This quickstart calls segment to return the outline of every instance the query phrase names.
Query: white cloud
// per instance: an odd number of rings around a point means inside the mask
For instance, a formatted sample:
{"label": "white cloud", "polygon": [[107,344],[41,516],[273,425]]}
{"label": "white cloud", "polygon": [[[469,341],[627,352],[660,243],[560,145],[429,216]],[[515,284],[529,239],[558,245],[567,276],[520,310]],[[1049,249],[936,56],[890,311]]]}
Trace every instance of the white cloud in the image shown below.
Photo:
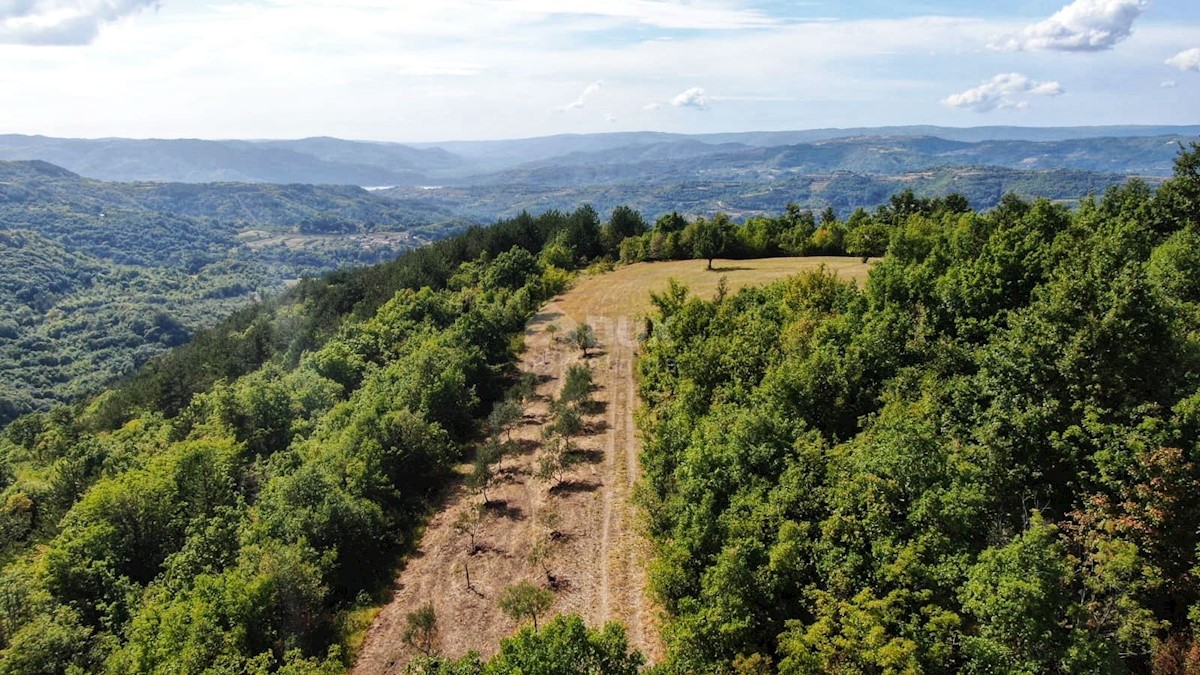
{"label": "white cloud", "polygon": [[101,26],[145,9],[158,7],[158,0],[0,0],[0,43],[32,45],[83,45],[92,42],[98,34]]}
{"label": "white cloud", "polygon": [[1029,26],[1019,33],[991,46],[995,49],[1012,51],[1023,50],[1051,50],[1088,52],[1108,50],[1131,35],[1133,24],[1148,6],[1147,0],[1076,0],[1047,19]]}
{"label": "white cloud", "polygon": [[599,91],[603,86],[603,80],[598,80],[589,84],[582,92],[576,100],[559,107],[560,110],[565,111],[576,110],[584,108],[588,98],[592,96]]}
{"label": "white cloud", "polygon": [[[511,137],[613,130],[603,113],[616,112],[621,126],[694,133],[747,129],[924,123],[956,124],[962,113],[937,101],[978,82],[957,79],[962,73],[993,74],[996,55],[979,50],[995,35],[1015,35],[1029,22],[995,18],[923,17],[826,22],[782,21],[776,26],[680,32],[669,41],[642,21],[579,13],[579,5],[608,9],[608,3],[541,1],[546,13],[535,12],[535,0],[165,0],[160,9],[102,26],[98,38],[85,50],[0,45],[0,127],[6,131],[64,136],[248,137],[271,138],[322,135],[405,141]],[[1175,106],[1128,105],[1134,94],[1119,83],[1154,82],[1179,74],[1161,65],[1178,48],[1196,45],[1198,19],[1142,23],[1118,51],[1086,59],[1059,59],[1052,72],[1015,64],[1002,68],[1069,83],[1077,105],[1041,105],[1024,120],[1037,125],[1174,122],[1200,104],[1200,88],[1178,87]],[[670,104],[675,94],[692,85],[704,86],[709,109],[702,114],[682,114]],[[671,0],[665,3],[695,8],[766,6],[746,0]],[[557,112],[602,74],[606,86],[577,111]],[[740,101],[766,94],[795,104],[725,103],[722,95]]]}
{"label": "white cloud", "polygon": [[618,117],[611,113],[605,114],[605,120],[610,123],[614,123],[618,122]]}
{"label": "white cloud", "polygon": [[1022,95],[1058,96],[1064,92],[1060,83],[1056,81],[1037,82],[1019,73],[998,74],[977,87],[947,97],[941,102],[949,107],[980,112],[988,112],[993,110],[1011,108],[1022,109],[1028,107],[1029,101]]}
{"label": "white cloud", "polygon": [[707,108],[709,99],[706,97],[704,88],[698,87],[692,87],[679,94],[672,99],[671,105],[677,107],[688,107],[703,110]]}
{"label": "white cloud", "polygon": [[1166,60],[1166,64],[1177,68],[1183,71],[1195,71],[1200,72],[1200,48],[1194,48],[1185,50]]}
{"label": "white cloud", "polygon": [[1177,82],[1174,80],[1165,80],[1160,83],[1160,87],[1165,89],[1169,89],[1177,87]]}

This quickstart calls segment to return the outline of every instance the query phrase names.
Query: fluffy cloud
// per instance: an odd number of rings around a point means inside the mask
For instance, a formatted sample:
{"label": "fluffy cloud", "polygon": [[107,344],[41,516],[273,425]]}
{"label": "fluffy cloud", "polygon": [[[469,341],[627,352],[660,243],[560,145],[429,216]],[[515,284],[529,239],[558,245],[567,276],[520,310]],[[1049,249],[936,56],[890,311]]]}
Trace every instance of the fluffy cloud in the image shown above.
{"label": "fluffy cloud", "polygon": [[996,49],[1015,51],[1020,50],[1048,50],[1088,52],[1108,50],[1131,35],[1133,23],[1146,9],[1148,0],[1076,0],[1061,9],[1048,19],[1029,26],[1018,34],[991,46]]}
{"label": "fluffy cloud", "polygon": [[1160,87],[1164,89],[1171,89],[1177,87],[1177,82],[1174,80],[1165,80],[1160,83]]}
{"label": "fluffy cloud", "polygon": [[703,110],[707,108],[709,99],[706,97],[705,90],[700,87],[692,87],[674,97],[671,102],[671,105],[677,107],[688,107]]}
{"label": "fluffy cloud", "polygon": [[1166,64],[1177,68],[1183,71],[1195,71],[1200,72],[1200,48],[1193,48],[1181,52],[1172,57],[1165,62]]}
{"label": "fluffy cloud", "polygon": [[1026,108],[1029,104],[1023,95],[1057,96],[1064,92],[1060,83],[1056,81],[1037,82],[1017,72],[998,75],[976,87],[947,97],[941,102],[950,107],[978,112],[986,112],[998,109],[1013,108]]}
{"label": "fluffy cloud", "polygon": [[101,26],[144,9],[158,6],[158,0],[0,0],[0,43],[35,45],[79,45],[91,43],[98,34]]}
{"label": "fluffy cloud", "polygon": [[563,111],[577,110],[585,107],[587,99],[599,91],[603,86],[603,80],[597,80],[588,85],[582,92],[576,100],[562,106],[559,109]]}

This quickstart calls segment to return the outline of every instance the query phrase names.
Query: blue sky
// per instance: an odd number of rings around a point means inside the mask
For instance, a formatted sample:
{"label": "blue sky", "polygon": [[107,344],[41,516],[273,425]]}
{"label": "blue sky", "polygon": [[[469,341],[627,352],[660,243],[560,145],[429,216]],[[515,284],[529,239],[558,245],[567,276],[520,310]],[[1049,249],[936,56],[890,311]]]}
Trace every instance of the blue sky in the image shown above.
{"label": "blue sky", "polygon": [[1194,0],[1090,0],[781,2],[777,0],[253,0],[0,0],[0,132],[95,137],[287,138],[317,135],[404,141],[522,137],[558,133],[653,130],[687,133],[905,124],[980,125],[1200,124],[1200,4]]}

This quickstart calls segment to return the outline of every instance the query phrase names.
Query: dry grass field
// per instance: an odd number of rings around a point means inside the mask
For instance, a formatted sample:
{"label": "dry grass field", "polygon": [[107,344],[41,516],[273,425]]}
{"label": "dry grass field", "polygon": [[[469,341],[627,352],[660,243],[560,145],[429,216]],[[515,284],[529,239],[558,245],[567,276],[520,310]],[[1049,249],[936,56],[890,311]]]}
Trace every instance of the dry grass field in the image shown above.
{"label": "dry grass field", "polygon": [[[651,553],[631,497],[640,471],[638,458],[642,446],[632,418],[638,401],[633,377],[638,345],[634,335],[635,317],[650,310],[649,292],[664,290],[674,277],[702,297],[712,297],[722,276],[727,278],[730,290],[768,282],[822,266],[862,283],[870,266],[849,258],[782,258],[746,261],[718,261],[710,273],[704,260],[639,264],[580,279],[574,288],[545,306],[526,326],[520,369],[538,376],[538,397],[526,407],[524,424],[513,434],[517,449],[504,459],[498,471],[504,480],[491,491],[492,505],[478,531],[479,545],[474,551],[454,526],[461,514],[479,508],[480,500],[460,483],[451,489],[441,511],[431,518],[415,554],[395,580],[393,596],[368,628],[352,674],[402,674],[414,654],[401,640],[408,614],[429,603],[435,608],[439,627],[438,652],[456,658],[474,649],[486,656],[495,653],[499,640],[515,632],[518,624],[500,611],[496,599],[507,585],[523,580],[544,584],[546,576],[527,554],[538,541],[546,541],[544,514],[555,513],[557,532],[549,565],[557,580],[552,614],[578,614],[593,628],[615,620],[625,625],[631,645],[644,653],[652,663],[662,659],[661,614],[648,595],[646,572]],[[559,487],[535,478],[551,398],[556,396],[568,366],[584,361],[592,367],[597,412],[587,418],[588,434],[577,440],[580,454],[587,457]],[[593,325],[600,343],[587,359],[560,338],[582,320]],[[472,586],[465,585],[468,568]]]}
{"label": "dry grass field", "polygon": [[589,316],[618,317],[635,317],[648,312],[652,307],[649,296],[650,292],[661,292],[668,288],[670,279],[674,278],[700,297],[711,298],[715,294],[720,278],[726,278],[731,292],[746,286],[764,285],[781,278],[823,266],[843,277],[853,279],[861,285],[865,282],[870,264],[863,264],[859,258],[839,257],[783,257],[752,260],[715,260],[712,271],[706,270],[706,261],[700,260],[642,263],[620,267],[608,274],[584,278],[558,302],[559,306],[576,321],[586,320]]}

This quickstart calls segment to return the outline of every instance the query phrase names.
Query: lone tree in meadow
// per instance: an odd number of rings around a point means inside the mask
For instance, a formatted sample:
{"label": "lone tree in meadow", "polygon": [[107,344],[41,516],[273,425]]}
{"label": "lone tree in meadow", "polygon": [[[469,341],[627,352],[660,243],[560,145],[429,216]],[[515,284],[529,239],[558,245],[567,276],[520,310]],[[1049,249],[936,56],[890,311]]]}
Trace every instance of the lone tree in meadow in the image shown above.
{"label": "lone tree in meadow", "polygon": [[530,547],[527,553],[527,558],[530,563],[540,568],[546,578],[547,585],[553,589],[557,589],[559,582],[556,575],[552,572],[550,564],[554,554],[553,547],[553,541],[546,539],[540,539]]}
{"label": "lone tree in meadow", "polygon": [[599,343],[596,337],[594,329],[588,323],[583,323],[568,333],[566,337],[568,341],[572,343],[581,350],[584,358],[588,357],[590,349],[597,347]]}
{"label": "lone tree in meadow", "polygon": [[553,480],[556,486],[563,483],[567,471],[581,460],[570,438],[583,427],[577,413],[567,408],[564,412],[567,416],[546,428],[544,448],[535,477],[548,481]]}
{"label": "lone tree in meadow", "polygon": [[577,409],[584,407],[591,401],[590,397],[593,386],[593,370],[585,363],[576,363],[569,367],[561,389],[558,401],[560,405],[568,405]]}
{"label": "lone tree in meadow", "polygon": [[432,604],[428,603],[415,611],[408,613],[406,617],[406,626],[401,638],[409,648],[419,652],[428,658],[434,655],[439,633],[436,614]]}
{"label": "lone tree in meadow", "polygon": [[550,591],[539,587],[527,581],[505,587],[499,598],[499,606],[505,613],[518,622],[527,617],[532,620],[535,632],[538,628],[538,618],[549,610],[554,601],[554,594]]}
{"label": "lone tree in meadow", "polygon": [[488,490],[495,485],[497,477],[493,465],[502,459],[505,447],[495,436],[489,438],[477,451],[471,473],[467,476],[466,484],[469,489],[481,495],[485,506],[489,504]]}
{"label": "lone tree in meadow", "polygon": [[719,214],[710,220],[701,218],[696,221],[693,243],[694,257],[707,260],[707,270],[713,270],[713,260],[723,254],[733,236],[733,223],[726,214]]}
{"label": "lone tree in meadow", "polygon": [[511,443],[511,432],[523,418],[523,410],[519,401],[510,397],[496,404],[488,418],[488,426],[494,434],[505,433],[506,441]]}
{"label": "lone tree in meadow", "polygon": [[458,534],[467,538],[470,546],[470,554],[473,555],[479,550],[476,539],[479,527],[483,519],[483,510],[481,506],[477,505],[473,505],[461,512],[453,524],[453,528]]}
{"label": "lone tree in meadow", "polygon": [[509,391],[508,396],[508,401],[514,401],[519,405],[534,400],[537,396],[536,391],[538,383],[538,379],[536,374],[531,372],[524,372],[519,376],[517,381]]}

